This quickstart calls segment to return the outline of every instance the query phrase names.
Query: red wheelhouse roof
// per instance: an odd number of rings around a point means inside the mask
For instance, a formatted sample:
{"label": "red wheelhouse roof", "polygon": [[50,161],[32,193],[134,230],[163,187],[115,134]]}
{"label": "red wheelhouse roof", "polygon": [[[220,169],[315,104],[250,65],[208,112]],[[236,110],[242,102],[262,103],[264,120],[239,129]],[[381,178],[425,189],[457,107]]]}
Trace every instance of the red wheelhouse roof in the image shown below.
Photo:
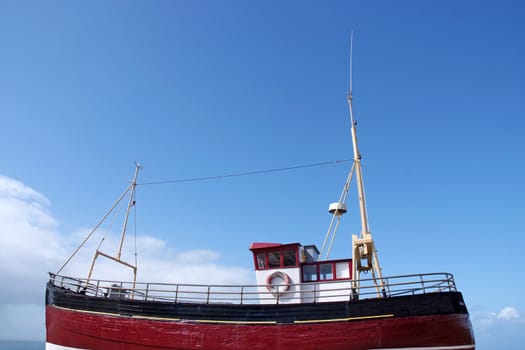
{"label": "red wheelhouse roof", "polygon": [[269,248],[273,248],[285,246],[300,246],[300,243],[291,243],[283,244],[279,243],[259,242],[252,242],[249,248],[251,251],[256,250]]}

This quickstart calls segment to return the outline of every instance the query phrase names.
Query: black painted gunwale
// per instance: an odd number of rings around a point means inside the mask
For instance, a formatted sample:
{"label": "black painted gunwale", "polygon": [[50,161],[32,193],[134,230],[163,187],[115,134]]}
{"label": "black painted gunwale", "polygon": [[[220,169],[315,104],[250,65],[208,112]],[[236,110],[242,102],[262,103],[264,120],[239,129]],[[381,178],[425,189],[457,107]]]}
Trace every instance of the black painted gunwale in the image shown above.
{"label": "black painted gunwale", "polygon": [[208,304],[166,302],[123,299],[117,299],[89,296],[56,286],[49,282],[46,291],[46,305],[55,306],[74,310],[109,314],[126,317],[150,317],[191,321],[217,321],[253,323],[262,322],[274,322],[278,324],[285,324],[300,321],[306,321],[343,319],[358,320],[363,317],[374,317],[378,316],[399,317],[426,316],[454,314],[468,314],[461,292],[438,292],[423,294],[334,302],[291,304]]}

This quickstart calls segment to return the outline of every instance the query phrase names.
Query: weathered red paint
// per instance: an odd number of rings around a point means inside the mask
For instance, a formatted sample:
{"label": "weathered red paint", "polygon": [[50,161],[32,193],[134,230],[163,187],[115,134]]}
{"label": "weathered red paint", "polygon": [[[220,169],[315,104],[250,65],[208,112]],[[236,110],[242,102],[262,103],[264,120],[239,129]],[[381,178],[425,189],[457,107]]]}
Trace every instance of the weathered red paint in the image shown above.
{"label": "weathered red paint", "polygon": [[359,321],[300,324],[257,325],[225,324],[212,324],[178,321],[164,321],[112,316],[61,309],[47,305],[46,313],[47,342],[75,348],[103,350],[149,350],[155,349],[192,350],[200,349],[227,350],[237,349],[264,350],[292,349],[311,350],[357,350],[404,347],[456,346],[456,350],[465,349],[473,349],[474,339],[470,322],[467,314],[377,319]]}

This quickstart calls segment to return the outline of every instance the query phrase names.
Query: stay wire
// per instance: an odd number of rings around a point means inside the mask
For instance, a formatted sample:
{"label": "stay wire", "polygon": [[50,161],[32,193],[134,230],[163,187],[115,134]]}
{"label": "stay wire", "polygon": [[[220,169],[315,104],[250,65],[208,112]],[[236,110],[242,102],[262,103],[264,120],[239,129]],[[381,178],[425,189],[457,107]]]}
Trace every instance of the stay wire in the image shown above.
{"label": "stay wire", "polygon": [[134,253],[135,263],[135,267],[136,269],[138,264],[137,257],[137,212],[136,197],[136,193],[134,196],[134,200],[135,202],[133,210],[134,210]]}
{"label": "stay wire", "polygon": [[247,176],[254,175],[277,172],[294,170],[314,167],[330,165],[348,162],[353,161],[352,159],[346,159],[340,160],[330,161],[315,163],[286,167],[276,168],[245,172],[234,173],[222,175],[209,176],[201,177],[197,177],[177,179],[156,181],[139,183],[137,184],[138,186],[155,185],[186,182],[203,181],[221,179],[225,178]]}

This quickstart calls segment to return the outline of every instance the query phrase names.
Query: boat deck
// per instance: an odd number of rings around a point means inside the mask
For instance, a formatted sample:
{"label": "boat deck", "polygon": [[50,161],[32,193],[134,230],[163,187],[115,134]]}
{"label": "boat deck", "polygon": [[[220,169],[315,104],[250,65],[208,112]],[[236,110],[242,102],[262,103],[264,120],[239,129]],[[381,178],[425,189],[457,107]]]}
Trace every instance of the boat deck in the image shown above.
{"label": "boat deck", "polygon": [[[114,299],[129,299],[139,301],[160,302],[214,304],[260,304],[301,303],[305,300],[316,300],[316,302],[329,302],[335,300],[359,300],[382,297],[386,298],[393,297],[441,292],[457,292],[452,273],[432,273],[387,277],[382,279],[384,288],[380,290],[376,279],[361,279],[359,289],[352,288],[350,281],[328,281],[291,284],[286,292],[278,293],[268,291],[264,285],[216,285],[127,282],[106,280],[90,280],[59,275],[50,273],[50,284],[69,291],[87,296]],[[301,296],[292,300],[283,298],[290,291],[297,293]]]}

